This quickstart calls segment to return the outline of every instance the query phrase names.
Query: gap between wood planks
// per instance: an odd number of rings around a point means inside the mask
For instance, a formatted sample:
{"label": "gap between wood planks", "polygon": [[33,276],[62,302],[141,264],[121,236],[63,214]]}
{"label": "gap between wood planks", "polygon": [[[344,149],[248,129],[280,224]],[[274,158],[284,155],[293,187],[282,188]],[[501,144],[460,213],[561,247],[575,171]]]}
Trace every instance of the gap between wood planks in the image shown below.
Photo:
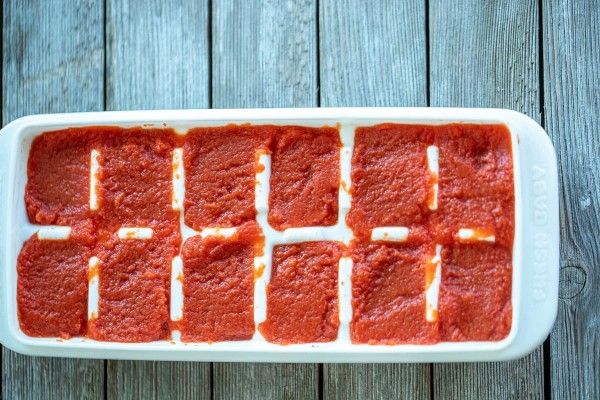
{"label": "gap between wood planks", "polygon": [[[540,115],[540,124],[545,130],[546,126],[544,106],[545,102],[544,85],[544,54],[543,37],[544,33],[543,26],[543,0],[538,0],[538,71],[539,93]],[[552,390],[551,385],[551,359],[550,336],[544,341],[542,349],[543,363],[543,394],[545,399],[549,400],[552,398],[551,394]]]}

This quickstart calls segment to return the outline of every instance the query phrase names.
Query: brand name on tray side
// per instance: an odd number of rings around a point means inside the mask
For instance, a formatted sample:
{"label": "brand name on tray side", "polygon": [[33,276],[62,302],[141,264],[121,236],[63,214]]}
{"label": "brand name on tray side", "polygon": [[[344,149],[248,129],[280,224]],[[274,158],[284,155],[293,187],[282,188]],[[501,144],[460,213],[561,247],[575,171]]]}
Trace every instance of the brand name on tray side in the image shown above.
{"label": "brand name on tray side", "polygon": [[547,264],[549,253],[549,238],[547,233],[541,229],[547,225],[549,219],[547,186],[546,178],[547,174],[546,169],[540,166],[533,166],[532,170],[533,182],[533,220],[534,224],[537,228],[534,234],[533,243],[533,257],[534,261],[533,270],[534,274],[533,285],[533,299],[538,302],[542,302],[546,299],[547,283]]}

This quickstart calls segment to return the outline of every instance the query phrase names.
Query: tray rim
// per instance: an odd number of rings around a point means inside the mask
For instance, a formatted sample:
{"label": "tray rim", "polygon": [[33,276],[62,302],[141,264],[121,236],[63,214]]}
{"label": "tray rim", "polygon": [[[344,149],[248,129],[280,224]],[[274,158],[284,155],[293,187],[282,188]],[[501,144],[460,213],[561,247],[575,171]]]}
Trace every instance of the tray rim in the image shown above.
{"label": "tray rim", "polygon": [[[2,292],[0,331],[0,341],[8,347],[25,354],[95,358],[177,360],[329,362],[402,361],[410,362],[496,360],[519,357],[533,350],[548,334],[556,315],[558,299],[558,253],[549,258],[551,276],[547,298],[542,307],[552,318],[544,318],[533,332],[520,329],[523,304],[521,300],[523,267],[521,225],[524,212],[530,210],[521,197],[521,185],[526,177],[521,174],[525,139],[534,139],[536,146],[546,147],[542,160],[550,171],[549,187],[555,180],[556,190],[550,189],[550,202],[556,203],[556,211],[550,224],[551,238],[558,248],[558,205],[556,158],[552,144],[542,128],[532,119],[515,111],[499,109],[433,108],[353,108],[238,109],[127,111],[33,115],[13,121],[3,128],[0,137],[0,173],[5,181],[6,193],[0,188],[0,204],[5,211],[1,231],[0,256],[5,266],[0,285]],[[505,123],[512,133],[515,185],[515,251],[513,255],[513,325],[509,337],[497,342],[473,342],[441,343],[433,345],[349,345],[334,349],[328,348],[327,343],[283,346],[269,344],[270,348],[254,348],[247,342],[200,343],[187,344],[166,342],[146,343],[127,343],[98,342],[85,338],[65,340],[53,338],[33,338],[26,336],[9,320],[11,316],[16,319],[16,302],[10,298],[16,292],[8,290],[16,281],[16,256],[18,249],[11,248],[10,222],[15,221],[10,205],[22,205],[22,194],[13,191],[11,204],[6,204],[10,189],[15,187],[17,163],[27,159],[28,153],[16,151],[27,135],[33,137],[38,132],[73,126],[108,125],[122,126],[173,127],[179,131],[188,126],[208,126],[228,123],[273,123],[311,125],[319,126],[337,120],[365,124],[388,122],[437,124],[450,123]],[[526,335],[526,340],[514,341]]]}

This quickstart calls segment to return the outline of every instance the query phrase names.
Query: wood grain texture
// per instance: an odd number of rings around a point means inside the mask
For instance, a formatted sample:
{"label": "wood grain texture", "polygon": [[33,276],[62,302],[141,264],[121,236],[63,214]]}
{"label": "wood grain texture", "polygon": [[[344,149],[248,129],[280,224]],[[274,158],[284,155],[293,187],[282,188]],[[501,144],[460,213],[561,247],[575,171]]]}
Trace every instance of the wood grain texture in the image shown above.
{"label": "wood grain texture", "polygon": [[430,399],[430,367],[426,364],[340,364],[324,364],[323,399]]}
{"label": "wood grain texture", "polygon": [[[541,109],[539,88],[538,9],[536,1],[481,2],[477,0],[430,1],[430,98],[432,106],[503,107],[520,111],[539,121]],[[544,393],[543,354],[541,347],[527,357],[516,361],[501,363],[448,364],[434,365],[434,394],[436,399],[452,399],[543,398]]]}
{"label": "wood grain texture", "polygon": [[34,1],[7,0],[3,3],[3,122],[7,123],[23,115],[46,112],[87,111],[102,110],[103,104],[104,45],[103,30],[103,4],[101,0],[72,1]]}
{"label": "wood grain texture", "polygon": [[191,1],[185,2],[174,0],[163,1],[159,0],[138,1],[134,0],[107,0],[107,108],[111,110],[132,109],[208,108],[208,84],[209,54],[208,31],[208,0]]}
{"label": "wood grain texture", "polygon": [[[320,52],[321,106],[426,106],[427,83],[424,2],[407,1],[392,1],[366,2],[358,0],[346,0],[342,1],[322,0],[320,4]],[[430,399],[430,366],[426,364],[403,365],[397,364],[362,365],[358,364],[325,364],[323,368],[323,399],[361,399],[396,398]]]}
{"label": "wood grain texture", "polygon": [[430,10],[430,92],[431,106],[492,107],[504,107],[523,112],[539,122],[541,110],[539,91],[538,7],[536,0],[495,2],[483,2],[476,0],[433,0],[429,2]]}
{"label": "wood grain texture", "polygon": [[[316,1],[263,1],[255,0],[240,2],[218,1],[213,2],[212,93],[212,105],[217,108],[282,107],[317,106]],[[213,369],[214,399],[316,399],[318,394],[319,369],[317,364],[249,364],[215,363]]]}
{"label": "wood grain texture", "polygon": [[600,292],[600,243],[597,236],[600,229],[600,120],[598,116],[600,109],[600,1],[553,1],[543,1],[544,85],[545,121],[547,130],[553,140],[558,155],[561,201],[561,268],[558,317],[550,340],[551,394],[553,399],[600,399],[600,304],[597,297]]}
{"label": "wood grain texture", "polygon": [[104,360],[87,360],[56,358],[48,358],[24,356],[4,348],[3,356],[2,391],[2,399],[55,399],[59,400],[66,399],[104,399]]}
{"label": "wood grain texture", "polygon": [[[87,111],[102,110],[103,104],[104,41],[103,36],[103,3],[98,1],[32,1],[8,0],[3,2],[3,32],[2,121],[7,123],[23,115],[48,112]],[[104,361],[33,357],[23,356],[2,348],[2,397],[6,399],[95,399],[104,397]]]}
{"label": "wood grain texture", "polygon": [[228,1],[214,1],[213,8],[212,87],[214,108],[283,107],[309,107],[317,105],[316,0],[283,1],[273,0],[253,0],[240,2]]}
{"label": "wood grain texture", "polygon": [[[142,2],[134,0],[107,0],[107,108],[111,110],[177,108],[205,108],[209,106],[208,91],[208,5],[206,0],[189,2],[155,0]],[[176,398],[207,399],[211,396],[210,363],[180,363],[117,361],[107,361],[107,398],[156,399],[171,397]]]}
{"label": "wood grain texture", "polygon": [[115,362],[109,361],[107,373],[107,399],[143,399],[147,400],[156,399],[211,399],[210,371],[209,364],[205,363],[173,362],[153,362],[123,361]]}
{"label": "wood grain texture", "polygon": [[368,2],[357,0],[321,0],[320,5],[320,64],[321,106],[426,106],[427,97],[426,62],[426,28],[424,2],[405,0],[385,0],[374,2]]}
{"label": "wood grain texture", "polygon": [[267,400],[290,399],[318,399],[318,375],[316,365],[312,364],[282,364],[234,363],[214,363],[214,399],[221,399],[250,400],[256,399]]}

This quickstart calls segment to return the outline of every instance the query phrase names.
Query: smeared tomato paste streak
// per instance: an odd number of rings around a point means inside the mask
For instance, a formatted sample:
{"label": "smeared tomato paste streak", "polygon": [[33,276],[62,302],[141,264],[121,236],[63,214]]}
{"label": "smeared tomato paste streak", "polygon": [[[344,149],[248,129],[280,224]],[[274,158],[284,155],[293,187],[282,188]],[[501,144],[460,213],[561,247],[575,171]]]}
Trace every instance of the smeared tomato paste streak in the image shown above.
{"label": "smeared tomato paste streak", "polygon": [[263,149],[258,149],[255,154],[255,198],[256,220],[262,232],[261,239],[255,244],[254,277],[254,321],[256,325],[266,321],[267,295],[267,283],[271,275],[273,243],[266,238],[273,237],[276,231],[271,227],[268,221],[271,163],[270,155]]}
{"label": "smeared tomato paste streak", "polygon": [[438,244],[435,247],[435,253],[426,261],[425,268],[425,285],[426,307],[426,320],[429,322],[434,322],[438,320],[439,290],[441,278],[441,267],[442,269],[441,256],[442,246]]}
{"label": "smeared tomato paste streak", "polygon": [[183,148],[175,148],[173,151],[172,165],[173,181],[172,206],[173,210],[181,211],[183,208],[184,195],[185,187],[185,181],[183,163]]}
{"label": "smeared tomato paste streak", "polygon": [[[345,254],[343,254],[339,261],[338,288],[339,310],[339,319],[338,340],[346,341],[350,341],[350,330],[349,325],[352,319],[352,267],[353,269],[352,258]],[[342,250],[347,253],[347,248]]]}
{"label": "smeared tomato paste streak", "polygon": [[88,266],[88,300],[87,304],[88,310],[88,321],[97,319],[98,313],[98,300],[99,270],[99,266],[100,260],[94,256],[89,259]]}
{"label": "smeared tomato paste streak", "polygon": [[183,263],[180,255],[173,258],[171,265],[171,277],[170,310],[170,318],[172,322],[181,320],[183,316],[183,306],[182,302],[183,296],[183,286],[184,282],[183,273]]}
{"label": "smeared tomato paste streak", "polygon": [[89,208],[94,211],[98,209],[99,205],[98,200],[97,190],[99,170],[99,161],[98,163],[99,154],[98,150],[92,148],[90,158],[90,183]]}
{"label": "smeared tomato paste streak", "polygon": [[434,145],[427,146],[427,155],[428,183],[429,187],[427,201],[428,208],[433,211],[437,210],[438,206],[439,177],[439,151],[438,147]]}
{"label": "smeared tomato paste streak", "polygon": [[406,227],[377,227],[372,229],[371,234],[371,241],[387,241],[404,242],[408,240],[410,232],[410,229]]}
{"label": "smeared tomato paste streak", "polygon": [[457,242],[464,243],[472,243],[481,241],[495,243],[495,236],[493,231],[485,229],[469,228],[460,228],[456,236]]}
{"label": "smeared tomato paste streak", "polygon": [[[435,254],[428,259],[425,266],[425,277],[426,287],[425,291],[426,301],[426,308],[425,313],[427,322],[437,322],[439,315],[438,309],[439,303],[439,289],[441,278],[441,270],[442,266],[441,259],[441,254],[442,246],[439,244],[435,244]],[[439,148],[435,145],[430,145],[427,149],[427,160],[429,184],[427,203],[428,208],[433,212],[437,211],[438,207],[439,183]]]}

